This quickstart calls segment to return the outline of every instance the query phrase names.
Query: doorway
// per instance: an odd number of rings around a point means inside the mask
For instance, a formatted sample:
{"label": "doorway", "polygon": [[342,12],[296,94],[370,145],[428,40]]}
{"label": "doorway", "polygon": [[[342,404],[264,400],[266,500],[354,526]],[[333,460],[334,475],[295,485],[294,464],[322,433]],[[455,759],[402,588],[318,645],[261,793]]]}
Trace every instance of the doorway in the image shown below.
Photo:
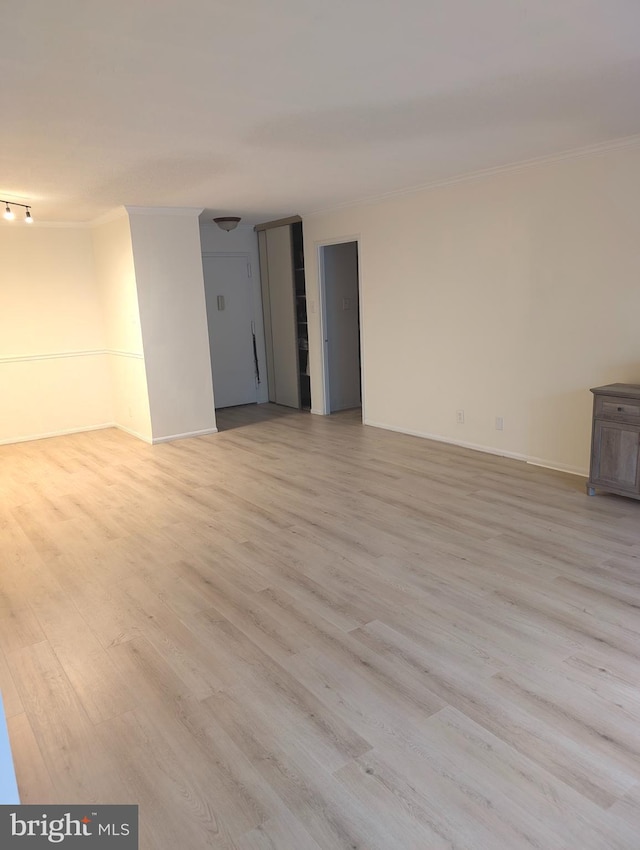
{"label": "doorway", "polygon": [[361,350],[358,244],[356,240],[320,246],[320,278],[323,332],[325,413],[329,413],[362,407]]}
{"label": "doorway", "polygon": [[203,254],[203,263],[207,318],[215,405],[217,409],[254,403],[258,402],[258,385],[260,377],[258,368],[251,268],[248,254]]}

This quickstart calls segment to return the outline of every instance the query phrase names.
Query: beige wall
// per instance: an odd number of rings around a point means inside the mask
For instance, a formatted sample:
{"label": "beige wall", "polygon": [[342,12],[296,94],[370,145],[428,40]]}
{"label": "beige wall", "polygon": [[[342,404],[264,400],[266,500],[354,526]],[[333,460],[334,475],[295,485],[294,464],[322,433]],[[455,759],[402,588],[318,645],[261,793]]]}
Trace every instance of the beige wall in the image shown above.
{"label": "beige wall", "polygon": [[105,335],[98,292],[94,277],[91,237],[87,228],[26,225],[21,222],[0,223],[0,417],[0,442],[8,442],[103,426],[111,421],[109,381],[105,350]]}
{"label": "beige wall", "polygon": [[108,350],[108,363],[110,382],[112,421],[120,427],[147,441],[151,441],[152,433],[143,349],[129,220],[124,207],[116,218],[94,226],[91,231],[96,276],[105,328],[105,346]]}
{"label": "beige wall", "polygon": [[0,224],[1,279],[0,284],[0,442],[11,442],[114,424],[149,442],[215,431],[215,423],[198,219],[196,211],[132,210],[130,216],[124,208],[114,218],[89,227],[50,227]]}
{"label": "beige wall", "polygon": [[185,436],[216,431],[198,215],[198,211],[180,210],[144,209],[128,207],[142,332],[153,439],[158,441]]}
{"label": "beige wall", "polygon": [[[615,381],[640,382],[639,286],[640,149],[626,149],[527,168],[304,218],[314,409],[322,409],[322,365],[318,300],[317,247],[321,242],[359,238],[365,414],[368,423],[458,442],[582,473],[588,466],[592,386]],[[456,424],[457,409],[465,410],[465,425]],[[504,432],[495,430],[495,417],[504,417]]]}

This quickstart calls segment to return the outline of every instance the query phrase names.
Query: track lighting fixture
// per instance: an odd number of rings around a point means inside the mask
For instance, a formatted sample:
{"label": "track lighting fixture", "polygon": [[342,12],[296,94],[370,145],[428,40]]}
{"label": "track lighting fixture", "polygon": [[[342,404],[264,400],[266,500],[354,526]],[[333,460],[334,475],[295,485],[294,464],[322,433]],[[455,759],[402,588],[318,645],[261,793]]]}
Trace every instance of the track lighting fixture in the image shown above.
{"label": "track lighting fixture", "polygon": [[13,220],[15,219],[15,215],[10,206],[17,206],[26,209],[25,220],[26,223],[33,223],[33,217],[32,217],[30,205],[0,199],[0,204],[3,203],[5,204],[4,218],[9,221]]}

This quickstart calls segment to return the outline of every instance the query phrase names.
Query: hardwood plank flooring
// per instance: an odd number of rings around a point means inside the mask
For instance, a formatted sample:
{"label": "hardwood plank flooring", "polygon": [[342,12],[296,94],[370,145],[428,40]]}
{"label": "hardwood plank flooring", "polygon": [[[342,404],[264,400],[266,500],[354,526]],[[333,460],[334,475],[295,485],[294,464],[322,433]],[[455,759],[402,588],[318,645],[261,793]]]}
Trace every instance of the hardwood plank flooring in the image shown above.
{"label": "hardwood plank flooring", "polygon": [[150,447],[115,429],[0,447],[0,678],[22,801],[32,803],[139,803],[142,850],[445,850],[637,850],[640,846],[640,503],[614,496],[586,497],[583,479],[488,455],[362,426],[356,411],[323,418],[264,404],[219,412],[219,434]]}

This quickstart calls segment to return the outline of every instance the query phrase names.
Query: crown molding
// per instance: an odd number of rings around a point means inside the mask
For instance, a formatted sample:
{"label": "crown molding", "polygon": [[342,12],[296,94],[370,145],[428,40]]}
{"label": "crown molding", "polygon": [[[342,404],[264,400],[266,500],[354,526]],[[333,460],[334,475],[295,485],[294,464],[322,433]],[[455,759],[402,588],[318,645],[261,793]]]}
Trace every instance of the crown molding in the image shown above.
{"label": "crown molding", "polygon": [[566,161],[591,157],[621,150],[640,148],[640,134],[620,138],[588,146],[566,150],[555,154],[547,155],[457,175],[442,179],[415,185],[344,203],[311,211],[305,214],[306,218],[358,206],[374,204],[384,200],[455,185],[474,182],[502,174],[515,173],[539,166],[550,165]]}
{"label": "crown molding", "polygon": [[125,205],[124,208],[129,215],[164,216],[181,216],[198,217],[204,210],[204,208],[198,207],[166,207],[162,206],[154,207]]}
{"label": "crown molding", "polygon": [[126,216],[128,212],[124,206],[120,206],[111,210],[110,210],[87,223],[90,228],[102,225]]}
{"label": "crown molding", "polygon": [[[91,229],[129,215],[140,215],[189,216],[199,216],[202,212],[202,208],[182,207],[149,207],[127,206],[122,205],[88,221],[46,221],[35,218],[32,224],[27,225],[28,228],[58,228]],[[5,221],[0,218],[0,225],[10,227],[25,224],[19,220],[13,221]]]}

